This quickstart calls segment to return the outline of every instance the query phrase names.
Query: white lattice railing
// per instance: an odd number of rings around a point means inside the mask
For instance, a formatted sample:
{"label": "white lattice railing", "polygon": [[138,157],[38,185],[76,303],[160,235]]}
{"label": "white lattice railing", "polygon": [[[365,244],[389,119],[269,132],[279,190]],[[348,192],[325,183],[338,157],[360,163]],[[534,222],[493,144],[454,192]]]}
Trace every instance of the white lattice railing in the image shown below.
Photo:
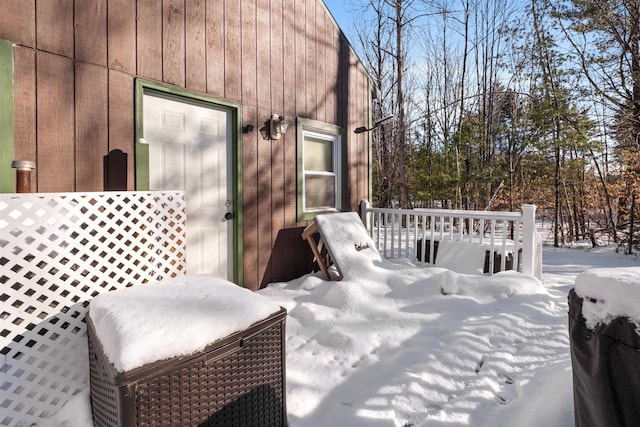
{"label": "white lattice railing", "polygon": [[29,425],[56,412],[71,396],[88,386],[88,357],[84,319],[88,300],[103,292],[185,274],[185,201],[182,192],[163,193],[157,192],[110,192],[106,193],[22,194],[0,194],[0,426],[16,426]]}
{"label": "white lattice railing", "polygon": [[434,263],[434,256],[437,252],[436,243],[443,240],[458,240],[479,243],[486,247],[488,255],[485,270],[488,274],[509,269],[516,269],[526,274],[541,278],[541,244],[535,228],[535,216],[536,206],[524,204],[521,212],[468,211],[460,210],[426,209],[392,209],[371,207],[366,200],[361,205],[361,216],[379,251],[387,258],[407,258],[420,263]]}

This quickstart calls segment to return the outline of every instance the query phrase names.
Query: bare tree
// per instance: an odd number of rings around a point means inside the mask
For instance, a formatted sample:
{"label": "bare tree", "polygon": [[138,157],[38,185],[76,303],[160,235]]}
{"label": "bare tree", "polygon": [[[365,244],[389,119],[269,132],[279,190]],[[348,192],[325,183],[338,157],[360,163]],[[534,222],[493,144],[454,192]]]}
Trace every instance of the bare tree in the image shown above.
{"label": "bare tree", "polygon": [[593,90],[616,114],[614,120],[607,124],[613,129],[617,145],[617,156],[625,167],[624,174],[627,194],[630,200],[624,200],[621,204],[622,212],[631,201],[630,217],[633,217],[633,202],[636,198],[640,173],[640,0],[574,0],[556,5],[556,15],[575,54],[580,71]]}

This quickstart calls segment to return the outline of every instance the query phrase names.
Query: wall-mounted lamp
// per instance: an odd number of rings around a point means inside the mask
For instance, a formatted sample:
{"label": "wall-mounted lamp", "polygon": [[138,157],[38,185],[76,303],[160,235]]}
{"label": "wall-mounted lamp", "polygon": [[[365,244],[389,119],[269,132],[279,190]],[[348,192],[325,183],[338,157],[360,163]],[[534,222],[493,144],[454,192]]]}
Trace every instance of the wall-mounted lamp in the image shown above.
{"label": "wall-mounted lamp", "polygon": [[354,134],[355,132],[357,134],[371,131],[390,120],[394,119],[394,115],[389,115],[375,121],[372,127],[368,128],[364,126],[359,127],[354,130]]}
{"label": "wall-mounted lamp", "polygon": [[271,118],[267,122],[264,127],[259,130],[264,140],[269,140],[267,139],[277,140],[281,138],[282,134],[286,133],[289,123],[285,121],[284,117],[277,114],[272,114]]}

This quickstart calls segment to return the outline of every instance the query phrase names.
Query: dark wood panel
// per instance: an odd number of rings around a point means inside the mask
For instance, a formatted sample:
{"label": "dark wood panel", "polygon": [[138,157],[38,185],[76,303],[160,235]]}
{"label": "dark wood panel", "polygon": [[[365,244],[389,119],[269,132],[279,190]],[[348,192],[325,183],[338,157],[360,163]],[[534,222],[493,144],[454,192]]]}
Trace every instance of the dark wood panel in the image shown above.
{"label": "dark wood panel", "polygon": [[[257,105],[257,76],[256,17],[256,0],[241,0],[242,20],[241,26],[242,40],[241,76],[242,80],[242,103],[245,105]],[[263,120],[259,118],[260,124]]]}
{"label": "dark wood panel", "polygon": [[185,19],[184,0],[163,0],[163,81],[172,84],[183,87],[185,86]]}
{"label": "dark wood panel", "polygon": [[287,120],[292,121],[293,117],[287,115],[284,111],[284,50],[283,45],[284,41],[284,26],[282,23],[284,18],[283,7],[283,0],[271,0],[271,18],[272,22],[271,29],[271,38],[270,57],[271,63],[270,68],[272,71],[270,79],[271,87],[270,93],[271,99],[271,108],[273,111],[286,116]]}
{"label": "dark wood panel", "polygon": [[[364,137],[361,140],[361,144],[359,148],[359,152],[361,157],[361,171],[359,189],[359,193],[365,195],[368,199],[369,183],[369,142],[368,138]],[[361,72],[360,74],[361,86],[361,90],[359,98],[360,102],[359,109],[362,118],[368,117],[368,100],[370,99],[369,80],[366,75]]]}
{"label": "dark wood panel", "polygon": [[306,82],[305,89],[307,97],[307,106],[308,118],[318,120],[317,111],[317,106],[318,102],[316,82],[317,82],[317,38],[315,24],[316,18],[315,7],[316,1],[312,0],[307,2],[306,11],[306,73]]}
{"label": "dark wood panel", "polygon": [[185,2],[186,10],[186,88],[196,90],[202,92],[206,92],[207,88],[206,45],[206,0],[190,0]]}
{"label": "dark wood panel", "polygon": [[[271,110],[271,70],[270,21],[270,10],[269,6],[270,0],[257,0],[256,7],[256,29],[258,40],[260,46],[257,50],[257,58],[256,67],[258,75],[257,82],[257,100],[259,108]],[[280,114],[279,110],[273,112]],[[273,74],[277,74],[276,70]]]}
{"label": "dark wood panel", "polygon": [[[356,196],[353,201],[354,206],[359,203],[362,194],[366,194],[364,183],[366,176],[366,150],[365,139],[367,138],[366,133],[358,135],[356,149],[358,176],[357,174]],[[364,122],[366,118],[363,114],[363,107],[364,103],[363,99],[366,95],[364,85],[365,80],[357,68],[356,70],[357,104],[356,123]]]}
{"label": "dark wood panel", "polygon": [[346,129],[348,125],[348,110],[349,100],[352,94],[349,91],[350,55],[347,41],[341,36],[338,41],[337,64],[337,75],[336,106],[336,123],[337,125]]}
{"label": "dark wood panel", "polygon": [[327,122],[326,111],[327,92],[326,83],[327,79],[326,74],[326,61],[331,52],[327,49],[328,37],[328,29],[329,21],[324,12],[324,8],[321,4],[316,3],[317,10],[316,19],[316,35],[317,57],[316,74],[317,78],[316,82],[317,112],[317,119],[323,122]]}
{"label": "dark wood panel", "polygon": [[75,0],[75,15],[74,19],[75,23],[74,27],[75,33],[75,55],[76,59],[104,66],[107,64],[107,0]]}
{"label": "dark wood panel", "polygon": [[[271,63],[270,92],[271,111],[284,115],[287,121],[292,123],[296,117],[287,115],[284,109],[284,65],[283,46],[284,28],[283,21],[284,17],[282,0],[271,0],[270,7],[271,24],[270,29],[270,59]],[[285,185],[285,179],[284,172],[286,168],[284,153],[284,147],[287,142],[295,144],[295,138],[287,138],[287,134],[283,134],[281,139],[271,144],[271,201],[272,217],[271,239],[272,249],[276,248],[279,235],[286,228]],[[269,268],[272,282],[283,277],[286,269],[286,252],[283,257],[274,252],[269,263]],[[288,133],[289,137],[294,135],[294,130],[292,125]]]}
{"label": "dark wood panel", "polygon": [[113,69],[124,71],[133,74],[136,72],[136,2],[129,0],[108,0],[108,66]]}
{"label": "dark wood panel", "polygon": [[[35,53],[33,49],[19,46],[14,46],[14,57],[14,155],[16,160],[26,160],[37,161],[36,144],[36,102]],[[31,182],[32,186],[31,191],[37,191],[36,185],[38,169],[32,173],[32,178]]]}
{"label": "dark wood panel", "polygon": [[339,48],[337,30],[332,24],[329,30],[329,34],[326,40],[327,47],[326,72],[325,115],[327,123],[337,123],[336,99],[337,97],[338,65],[338,50]]}
{"label": "dark wood panel", "polygon": [[[244,264],[244,286],[255,291],[260,286],[258,263],[258,244],[259,240],[258,231],[258,210],[257,143],[259,133],[254,132],[243,135],[242,152],[243,159],[242,164],[243,204]],[[243,114],[246,122],[253,122],[257,121],[257,110],[253,107],[243,107]]]}
{"label": "dark wood panel", "polygon": [[129,190],[134,190],[135,186],[134,177],[134,105],[134,85],[133,76],[122,72],[111,70],[109,72],[109,105],[108,109],[109,117],[109,140],[108,151],[119,149],[128,154],[128,172],[127,181]]}
{"label": "dark wood panel", "polygon": [[[270,167],[271,183],[271,208],[272,212],[271,217],[272,226],[271,231],[271,238],[272,246],[275,246],[279,233],[286,228],[286,214],[285,195],[286,191],[285,184],[285,170],[290,166],[285,163],[285,147],[287,143],[291,144],[295,144],[295,139],[294,134],[289,131],[280,140],[274,141],[271,145],[271,163]],[[282,257],[277,257],[270,263],[272,272],[272,279],[275,280],[283,276],[286,265],[285,260],[287,259],[286,254]]]}
{"label": "dark wood panel", "polygon": [[[351,140],[348,146],[348,161],[349,183],[349,204],[346,209],[353,210],[358,201],[358,153],[357,148],[359,139],[364,137],[366,133],[362,134],[355,134],[352,130],[356,128],[359,119],[358,114],[358,101],[357,97],[358,91],[358,75],[356,67],[349,67],[349,84],[351,88],[348,107],[349,119],[348,121],[347,132]],[[349,61],[350,65],[355,58],[350,52]]]}
{"label": "dark wood panel", "polygon": [[295,74],[296,78],[295,83],[295,107],[296,115],[306,118],[310,118],[308,113],[306,91],[307,86],[306,75],[306,57],[307,53],[306,48],[306,27],[304,18],[306,13],[306,1],[296,1],[293,15],[297,18],[294,20],[295,36],[295,44],[294,51],[296,52],[295,59]]}
{"label": "dark wood panel", "polygon": [[76,142],[75,146],[76,154],[76,191],[103,191],[103,158],[108,152],[108,72],[106,68],[84,63],[76,63],[75,72],[75,87],[76,119],[75,128]]}
{"label": "dark wood panel", "polygon": [[137,0],[137,9],[138,13],[136,34],[137,38],[137,73],[139,76],[160,81],[162,80],[162,2],[157,0]]}
{"label": "dark wood panel", "polygon": [[[257,225],[258,231],[258,262],[257,266],[260,273],[261,285],[267,283],[271,282],[271,277],[267,275],[267,267],[271,256],[272,242],[273,237],[272,232],[273,219],[272,204],[272,173],[276,171],[272,169],[272,158],[271,153],[273,145],[281,143],[281,140],[259,140],[257,146],[257,166],[258,205],[257,203],[258,217]],[[258,117],[264,117],[269,115],[270,110],[258,110]]]}
{"label": "dark wood panel", "polygon": [[35,47],[35,0],[2,0],[0,3],[0,39],[8,40],[18,44],[31,47]]}
{"label": "dark wood panel", "polygon": [[37,2],[36,15],[36,44],[38,49],[41,50],[58,54],[72,58],[74,51],[73,13],[74,5],[74,0],[50,0]]}
{"label": "dark wood panel", "polygon": [[295,13],[288,13],[295,10],[296,0],[282,0],[283,8],[286,13],[283,13],[283,64],[284,86],[283,90],[284,96],[284,115],[291,118],[288,133],[284,135],[282,147],[283,151],[283,176],[284,230],[279,233],[282,244],[275,246],[279,251],[277,255],[282,258],[284,265],[283,278],[278,280],[283,280],[295,273],[295,268],[300,251],[296,250],[301,240],[301,231],[297,228],[296,211],[297,196],[296,145],[296,125],[295,120],[296,112],[295,108],[296,90],[296,71],[295,67],[296,57],[295,43],[296,39],[295,30]]}
{"label": "dark wood panel", "polygon": [[[223,8],[215,0],[207,0],[206,7],[207,21],[206,32],[207,92],[213,95],[223,98],[225,95],[225,83],[224,78],[226,54],[225,38],[225,29],[228,24],[228,19],[233,19],[239,21],[235,28],[240,28],[240,11],[239,0],[225,1]],[[234,17],[225,17],[226,11],[230,7],[230,4],[235,5],[237,9],[233,9]],[[216,25],[210,25],[211,21],[217,23]],[[240,35],[236,33],[236,39],[239,39]],[[238,95],[234,100],[239,100],[240,96]],[[235,53],[239,56],[239,52]]]}
{"label": "dark wood panel", "polygon": [[[225,63],[226,59],[225,30],[228,24],[227,18],[239,21],[235,28],[240,28],[240,11],[239,0],[225,1],[222,8],[218,2],[212,0],[208,0],[206,6],[207,19],[206,32],[206,57],[207,63],[206,68],[207,88],[207,92],[213,95],[223,98],[225,95]],[[237,6],[231,13],[235,13],[233,17],[225,17],[225,10],[230,9],[230,4]],[[239,90],[238,95],[232,99],[240,100]],[[239,40],[240,36],[236,31],[236,39]],[[239,46],[235,55],[239,57]],[[214,21],[217,25],[210,25]]]}
{"label": "dark wood panel", "polygon": [[37,148],[38,192],[56,192],[75,191],[74,154],[74,66],[72,60],[56,55],[44,52],[38,52],[36,57],[37,69],[37,127],[38,143]]}
{"label": "dark wood panel", "polygon": [[242,51],[241,47],[242,39],[242,32],[237,30],[241,28],[241,10],[240,8],[241,0],[225,0],[225,13],[224,50],[209,51],[209,66],[214,61],[220,61],[221,57],[221,53],[224,53],[224,68],[221,75],[217,75],[214,77],[219,79],[223,75],[224,93],[227,98],[233,100],[240,100],[242,95],[242,82],[240,70],[241,66]]}
{"label": "dark wood panel", "polygon": [[296,70],[295,66],[297,53],[296,50],[296,37],[295,14],[289,12],[295,10],[295,0],[281,0],[283,11],[282,17],[283,21],[282,30],[282,72],[283,78],[282,82],[283,86],[283,111],[285,116],[290,119],[290,130],[295,136],[295,127],[296,105],[295,101],[296,95]]}

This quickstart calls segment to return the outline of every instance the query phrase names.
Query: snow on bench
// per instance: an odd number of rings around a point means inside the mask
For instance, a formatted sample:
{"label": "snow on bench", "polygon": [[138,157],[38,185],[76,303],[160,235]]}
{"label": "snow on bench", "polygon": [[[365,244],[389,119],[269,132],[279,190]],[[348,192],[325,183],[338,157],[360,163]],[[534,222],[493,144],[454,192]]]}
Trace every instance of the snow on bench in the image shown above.
{"label": "snow on bench", "polygon": [[178,356],[187,356],[202,350],[208,345],[249,327],[253,324],[279,311],[281,306],[270,300],[217,276],[207,275],[192,275],[166,280],[157,284],[131,287],[99,295],[92,300],[89,307],[89,314],[108,360],[121,372],[126,372],[144,365]]}

